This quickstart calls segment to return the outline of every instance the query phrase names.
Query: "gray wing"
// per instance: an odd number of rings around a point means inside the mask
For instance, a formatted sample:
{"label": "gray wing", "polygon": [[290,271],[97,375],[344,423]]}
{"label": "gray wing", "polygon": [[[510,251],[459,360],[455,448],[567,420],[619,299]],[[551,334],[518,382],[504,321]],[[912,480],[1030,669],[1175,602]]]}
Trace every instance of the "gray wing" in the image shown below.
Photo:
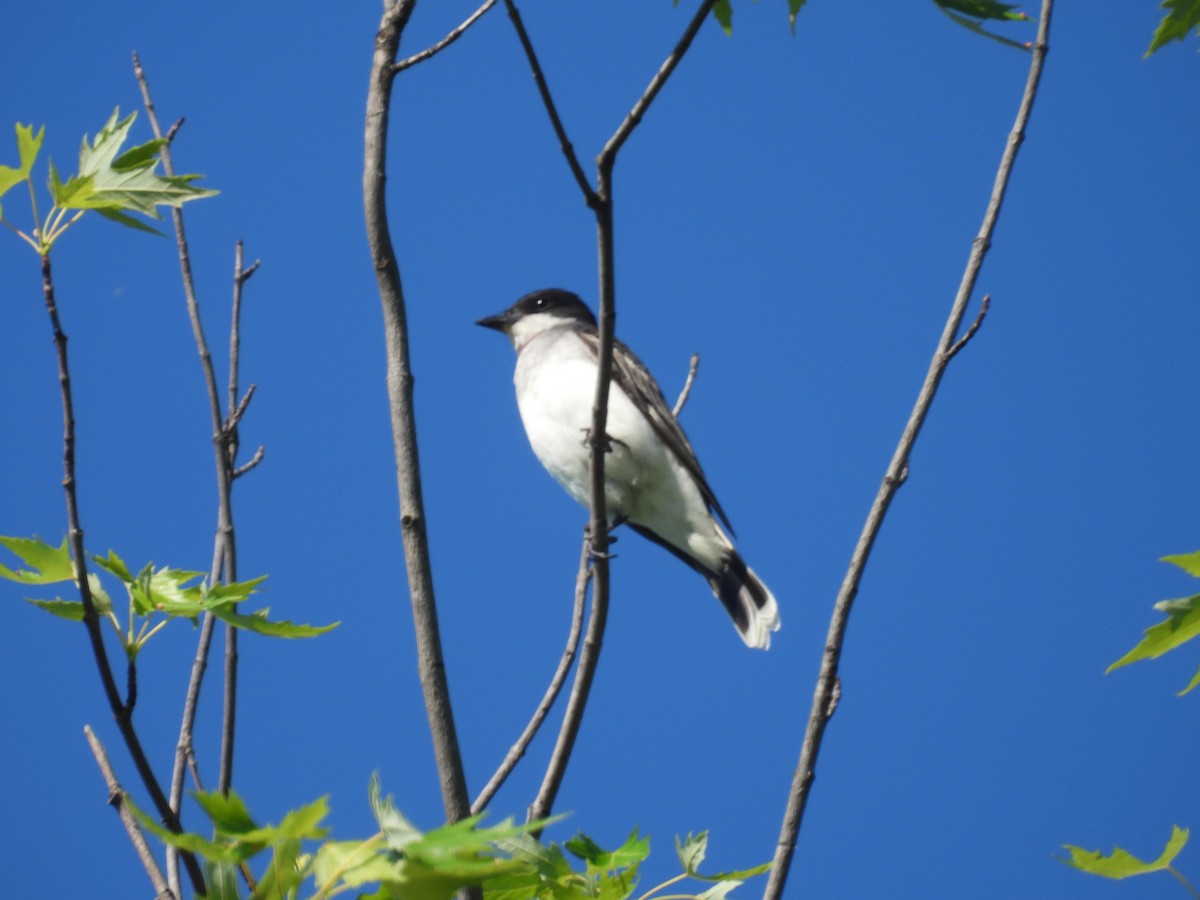
{"label": "gray wing", "polygon": [[[645,416],[664,443],[690,475],[708,505],[719,517],[728,530],[733,533],[732,526],[709,485],[688,439],[674,416],[653,376],[636,355],[621,340],[614,340],[613,367],[613,380]],[[596,358],[599,354],[599,338],[596,329],[587,327],[580,330],[579,336]]]}

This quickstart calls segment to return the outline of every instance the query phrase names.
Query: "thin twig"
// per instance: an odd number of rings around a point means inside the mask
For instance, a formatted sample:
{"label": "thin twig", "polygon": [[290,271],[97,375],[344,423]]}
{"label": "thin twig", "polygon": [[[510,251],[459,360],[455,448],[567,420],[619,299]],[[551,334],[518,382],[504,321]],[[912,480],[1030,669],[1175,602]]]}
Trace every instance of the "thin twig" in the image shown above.
{"label": "thin twig", "polygon": [[[84,547],[84,535],[77,499],[75,469],[75,419],[67,348],[69,340],[62,328],[54,292],[50,256],[42,255],[43,297],[52,328],[58,363],[61,402],[63,413],[63,485],[67,508],[68,532],[75,581],[84,611],[84,622],[107,700],[124,742],[159,815],[168,829],[177,833],[182,831],[177,813],[171,806],[149,762],[132,721],[131,707],[121,697],[105,646],[99,618],[91,591]],[[195,892],[204,893],[204,878],[193,854],[185,853],[183,859]]]}
{"label": "thin twig", "polygon": [[973,337],[979,329],[990,308],[991,296],[986,294],[981,302],[980,308],[974,320],[962,337],[947,351],[946,358],[947,362],[960,352]]}
{"label": "thin twig", "polygon": [[598,167],[603,167],[607,163],[610,167],[621,147],[641,121],[651,104],[689,48],[694,38],[715,5],[716,0],[703,0],[673,51],[664,61],[644,92],[603,149],[598,160]]}
{"label": "thin twig", "polygon": [[[223,576],[226,582],[236,581],[237,574],[235,534],[232,511],[232,492],[234,460],[229,448],[237,439],[226,429],[214,366],[202,325],[182,210],[173,207],[171,211],[188,315],[199,356],[208,400],[216,471],[218,500],[217,523],[210,583],[215,583]],[[205,614],[185,700],[171,783],[171,808],[177,812],[181,807],[184,776],[193,747],[192,734],[201,683],[206,670],[214,623],[210,612]],[[234,720],[236,710],[236,635],[232,626],[226,626],[226,648],[221,750],[218,789],[227,793],[232,779]],[[156,138],[163,138],[147,79],[136,51],[133,55],[133,67],[149,122]],[[172,129],[160,151],[164,172],[170,177],[174,172],[169,143],[184,120],[180,119]],[[173,854],[168,852],[167,866],[172,888],[179,892]],[[232,396],[236,398],[237,351],[235,346],[231,350]],[[235,297],[240,298],[240,288],[245,279],[235,276]],[[235,271],[241,272],[240,241]],[[232,329],[237,336],[236,312]]]}
{"label": "thin twig", "polygon": [[685,383],[672,410],[672,414],[674,418],[678,419],[690,395],[696,377],[700,359],[699,354],[693,353],[690,359],[689,367]]}
{"label": "thin twig", "polygon": [[[537,795],[528,810],[527,817],[529,821],[547,818],[551,812],[578,734],[594,677],[606,626],[608,604],[596,602],[599,595],[597,572],[603,568],[607,574],[607,559],[593,554],[594,544],[589,527],[584,536],[581,567],[587,568],[590,558],[593,582],[592,604],[580,659],[557,740]],[[577,600],[586,592],[586,579],[581,575],[577,580]]]}
{"label": "thin twig", "polygon": [[450,32],[440,41],[423,51],[393,64],[392,69],[395,74],[432,57],[456,41],[480,18],[495,4],[496,0],[486,0],[481,6],[457,27]]}
{"label": "thin twig", "polygon": [[[565,774],[593,682],[606,626],[610,592],[608,521],[604,466],[608,443],[606,430],[615,332],[615,295],[612,181],[613,167],[618,153],[692,43],[695,36],[717,0],[702,0],[684,33],[597,159],[597,180],[594,195],[584,189],[597,221],[599,301],[597,377],[592,413],[589,498],[590,514],[585,546],[592,557],[593,580],[591,612],[575,678],[558,739],[539,790],[530,810],[531,819],[548,817]],[[517,15],[512,18],[519,31],[545,104],[566,152],[569,147],[532,51]],[[511,12],[516,12],[511,0],[506,0]],[[570,164],[574,158],[573,152],[566,155]]]}
{"label": "thin twig", "polygon": [[470,805],[446,676],[435,599],[421,484],[405,302],[399,269],[389,230],[385,193],[388,124],[391,90],[395,77],[394,64],[401,37],[416,0],[400,0],[385,9],[375,41],[375,48],[369,79],[364,140],[363,194],[367,234],[383,310],[388,394],[400,504],[402,536],[416,641],[418,669],[433,745],[446,818],[455,822],[470,815]]}
{"label": "thin twig", "polygon": [[[230,450],[231,458],[236,458],[237,443],[235,433],[237,427],[245,413],[258,385],[252,384],[234,410],[228,417],[223,427],[231,434]],[[236,391],[230,391],[231,400],[236,397]]]}
{"label": "thin twig", "polygon": [[569,139],[550,93],[549,88],[532,44],[514,0],[505,0],[506,7],[530,66],[531,72],[569,168],[589,207],[595,209],[599,201],[597,194],[592,188]]}
{"label": "thin twig", "polygon": [[585,542],[579,566],[569,635],[557,669],[542,699],[522,734],[510,749],[501,765],[473,803],[471,809],[473,816],[483,811],[523,756],[540,728],[559,694],[575,657],[582,629],[587,590],[591,577],[589,562],[588,544]]}
{"label": "thin twig", "polygon": [[233,471],[233,476],[235,479],[240,477],[253,469],[264,459],[265,449],[261,444],[250,460]]}
{"label": "thin twig", "polygon": [[147,843],[137,820],[125,802],[127,796],[119,784],[103,746],[90,727],[85,724],[84,732],[90,748],[104,779],[108,792],[108,802],[117,812],[139,859],[149,878],[156,893],[156,900],[173,900],[176,896],[169,887]]}
{"label": "thin twig", "polygon": [[[838,670],[848,619],[870,554],[889,506],[907,473],[908,460],[956,344],[956,338],[993,233],[1016,156],[1029,119],[1044,64],[1053,0],[1043,0],[1039,28],[1023,97],[996,175],[993,191],[978,235],[974,241],[963,278],[915,405],[882,482],[856,546],[834,606],[808,722],[763,900],[778,900],[782,896],[809,794],[823,737],[840,692]],[[969,338],[982,320],[982,312],[964,338]]]}

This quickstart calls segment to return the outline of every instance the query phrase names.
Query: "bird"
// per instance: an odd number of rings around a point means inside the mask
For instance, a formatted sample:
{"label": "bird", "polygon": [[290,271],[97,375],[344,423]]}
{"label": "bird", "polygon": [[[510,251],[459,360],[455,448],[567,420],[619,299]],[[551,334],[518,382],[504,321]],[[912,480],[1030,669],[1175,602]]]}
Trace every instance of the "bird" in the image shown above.
{"label": "bird", "polygon": [[[776,598],[735,549],[729,521],[707,481],[692,446],[648,369],[626,345],[615,339],[606,428],[605,494],[610,526],[626,524],[637,533],[659,545],[700,574],[728,612],[741,639],[751,648],[767,649],[780,621]],[[501,313],[479,319],[476,324],[506,334],[517,354],[514,381],[519,412],[533,451],[550,475],[578,502],[589,507],[592,409],[598,370],[599,336],[594,315],[577,294],[560,288],[545,288],[526,294]]]}

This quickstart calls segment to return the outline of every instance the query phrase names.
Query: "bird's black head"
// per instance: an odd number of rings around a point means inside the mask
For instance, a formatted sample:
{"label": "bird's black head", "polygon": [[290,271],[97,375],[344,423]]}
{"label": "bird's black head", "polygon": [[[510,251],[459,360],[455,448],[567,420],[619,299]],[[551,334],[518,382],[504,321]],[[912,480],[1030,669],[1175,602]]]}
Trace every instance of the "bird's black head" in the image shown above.
{"label": "bird's black head", "polygon": [[476,324],[508,333],[513,324],[526,317],[540,314],[596,326],[595,317],[578,295],[560,288],[550,288],[535,291],[521,297],[509,308],[501,313],[478,320]]}

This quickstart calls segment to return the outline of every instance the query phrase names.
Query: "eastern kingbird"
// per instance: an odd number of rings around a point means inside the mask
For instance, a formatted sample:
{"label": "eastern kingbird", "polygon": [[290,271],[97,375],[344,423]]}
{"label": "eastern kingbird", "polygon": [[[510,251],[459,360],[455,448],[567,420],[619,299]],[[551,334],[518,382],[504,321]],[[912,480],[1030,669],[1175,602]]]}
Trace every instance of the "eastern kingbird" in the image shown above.
{"label": "eastern kingbird", "polygon": [[[607,513],[614,525],[627,522],[635,531],[666,549],[701,574],[729,613],[741,638],[750,647],[768,649],[771,632],[779,629],[777,602],[768,588],[746,564],[713,514],[732,532],[729,522],[706,480],[693,449],[649,371],[623,343],[615,341],[607,419],[608,454],[605,463]],[[476,324],[505,333],[518,354],[514,380],[520,414],[533,450],[550,474],[582,505],[590,506],[590,431],[598,367],[599,339],[594,315],[576,294],[560,289],[544,289],[527,294],[502,313],[479,320]]]}

